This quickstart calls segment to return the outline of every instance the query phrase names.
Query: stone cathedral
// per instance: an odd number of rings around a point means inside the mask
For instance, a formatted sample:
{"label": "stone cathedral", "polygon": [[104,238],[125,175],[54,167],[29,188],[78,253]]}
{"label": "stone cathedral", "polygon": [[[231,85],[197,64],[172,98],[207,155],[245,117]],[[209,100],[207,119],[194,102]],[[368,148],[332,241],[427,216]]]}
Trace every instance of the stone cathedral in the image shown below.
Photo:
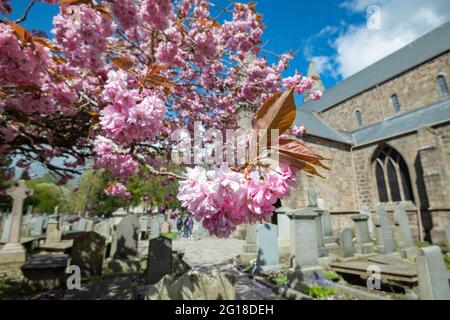
{"label": "stone cathedral", "polygon": [[[328,163],[332,171],[320,171],[327,179],[304,176],[300,178],[295,189],[282,205],[287,208],[299,208],[307,205],[308,189],[314,188],[322,206],[331,212],[335,236],[342,229],[353,225],[351,216],[362,211],[369,212],[375,219],[375,209],[381,206],[392,216],[394,207],[400,203],[407,210],[415,239],[444,243],[444,223],[450,216],[450,98],[448,84],[450,80],[450,24],[449,22],[331,88],[325,89],[321,101],[306,101],[298,107],[296,124],[305,126],[308,132],[303,141],[316,152],[334,160]],[[313,64],[309,68],[310,75],[317,75]],[[313,90],[322,89],[323,85],[319,81]]]}

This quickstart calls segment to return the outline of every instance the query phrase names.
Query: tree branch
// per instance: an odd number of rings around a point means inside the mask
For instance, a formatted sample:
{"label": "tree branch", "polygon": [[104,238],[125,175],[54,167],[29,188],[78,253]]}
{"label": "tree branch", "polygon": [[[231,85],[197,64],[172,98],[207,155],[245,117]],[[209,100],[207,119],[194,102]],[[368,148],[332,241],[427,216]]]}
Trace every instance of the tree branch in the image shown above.
{"label": "tree branch", "polygon": [[22,22],[26,20],[28,15],[28,14],[33,6],[36,0],[31,0],[31,1],[27,7],[22,17],[14,21],[16,22],[13,23],[17,24]]}

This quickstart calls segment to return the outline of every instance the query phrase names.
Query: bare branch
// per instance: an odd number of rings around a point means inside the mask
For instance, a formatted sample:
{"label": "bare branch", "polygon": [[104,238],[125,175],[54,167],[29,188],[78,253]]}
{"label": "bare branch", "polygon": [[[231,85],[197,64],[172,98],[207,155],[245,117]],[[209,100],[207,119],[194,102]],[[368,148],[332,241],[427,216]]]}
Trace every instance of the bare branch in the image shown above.
{"label": "bare branch", "polygon": [[17,24],[22,22],[26,20],[28,15],[28,14],[33,6],[36,0],[31,0],[31,1],[27,7],[22,17],[14,21],[16,22],[13,22]]}

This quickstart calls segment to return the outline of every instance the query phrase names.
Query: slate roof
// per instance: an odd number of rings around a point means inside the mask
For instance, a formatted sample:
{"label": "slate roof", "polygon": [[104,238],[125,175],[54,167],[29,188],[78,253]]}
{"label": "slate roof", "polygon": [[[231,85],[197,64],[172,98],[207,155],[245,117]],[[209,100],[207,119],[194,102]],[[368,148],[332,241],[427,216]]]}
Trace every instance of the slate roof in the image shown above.
{"label": "slate roof", "polygon": [[450,22],[447,23],[420,38],[403,48],[397,51],[345,80],[331,88],[326,90],[321,100],[317,101],[310,101],[302,104],[301,108],[303,111],[316,112],[321,112],[330,108],[358,94],[390,79],[410,69],[450,50]]}
{"label": "slate roof", "polygon": [[307,130],[308,135],[314,136],[355,146],[361,146],[383,140],[387,139],[414,131],[423,126],[429,126],[450,121],[450,97],[448,99],[417,109],[402,113],[392,117],[388,118],[383,121],[352,132],[342,132],[335,129],[330,126],[313,113],[300,110],[297,112],[296,125],[303,125]]}
{"label": "slate roof", "polygon": [[340,142],[346,144],[352,144],[352,138],[348,137],[343,133],[338,131],[330,126],[315,115],[309,112],[306,112],[301,110],[297,110],[297,117],[295,121],[297,126],[304,126],[307,130],[307,134],[329,140]]}
{"label": "slate roof", "polygon": [[355,146],[359,146],[375,142],[406,133],[414,131],[423,126],[428,126],[450,121],[450,99],[445,100],[419,109],[414,110],[386,119],[379,123],[363,128],[352,133],[353,143]]}

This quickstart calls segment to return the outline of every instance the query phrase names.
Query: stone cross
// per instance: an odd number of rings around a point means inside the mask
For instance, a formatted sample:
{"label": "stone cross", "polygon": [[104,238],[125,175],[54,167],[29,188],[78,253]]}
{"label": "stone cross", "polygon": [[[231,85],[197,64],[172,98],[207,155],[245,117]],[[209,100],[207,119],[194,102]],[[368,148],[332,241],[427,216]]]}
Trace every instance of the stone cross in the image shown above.
{"label": "stone cross", "polygon": [[13,200],[11,219],[11,223],[8,242],[0,251],[0,261],[3,263],[20,262],[24,262],[26,258],[25,254],[25,250],[21,244],[21,230],[23,210],[23,203],[27,197],[33,194],[33,190],[27,187],[24,180],[18,180],[14,186],[7,190],[7,193]]}

